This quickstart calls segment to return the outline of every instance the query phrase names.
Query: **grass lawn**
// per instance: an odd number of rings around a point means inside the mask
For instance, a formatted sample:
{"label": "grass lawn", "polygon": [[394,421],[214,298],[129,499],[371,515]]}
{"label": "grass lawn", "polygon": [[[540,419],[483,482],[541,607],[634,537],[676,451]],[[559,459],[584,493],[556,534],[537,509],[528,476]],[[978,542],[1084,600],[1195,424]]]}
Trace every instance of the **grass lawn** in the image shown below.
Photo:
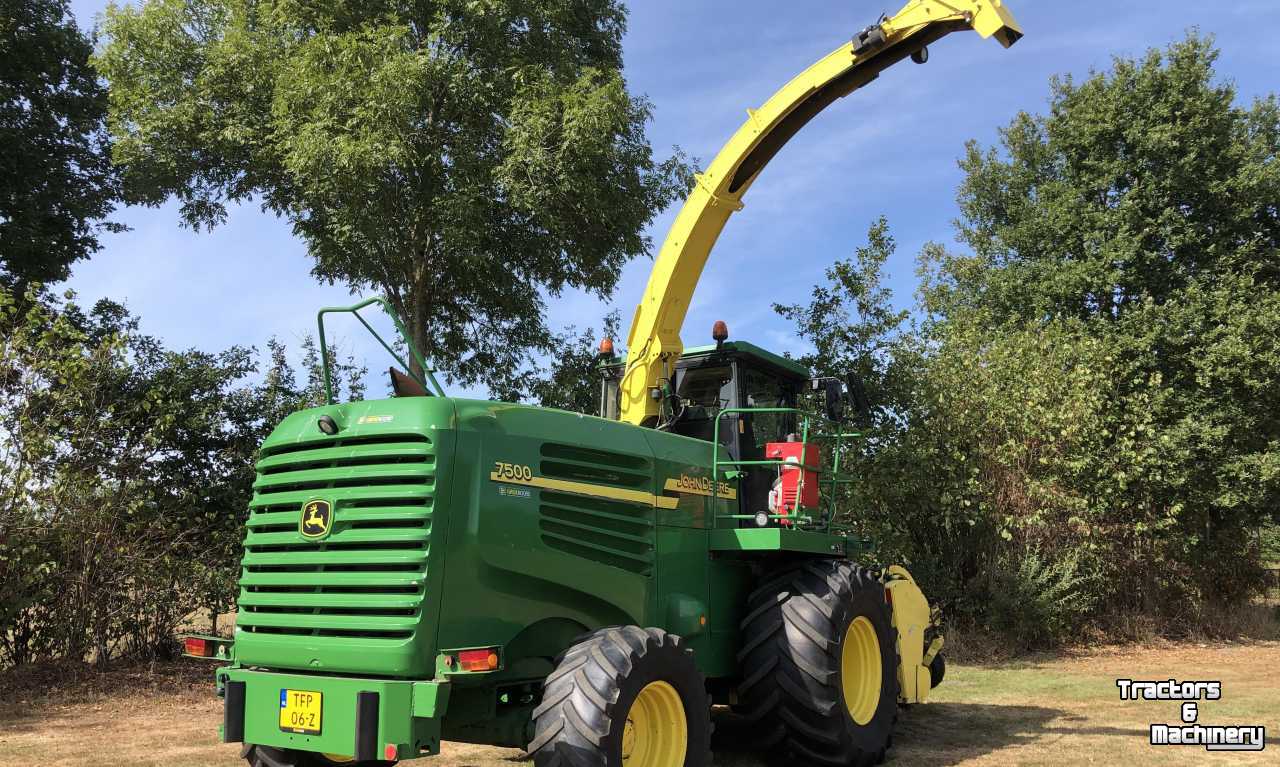
{"label": "grass lawn", "polygon": [[[1211,764],[1234,765],[1275,764],[1280,730],[1280,641],[1240,644],[1185,644],[1101,650],[988,665],[952,665],[930,703],[902,711],[889,765],[1007,765],[1122,764],[1126,767]],[[68,683],[65,673],[29,672],[0,676],[0,767],[115,767],[119,765],[230,767],[244,764],[238,757],[238,747],[215,742],[221,707],[212,694],[211,666],[186,662],[105,675],[86,674]],[[1178,703],[1119,700],[1116,677],[1140,679],[1217,679],[1223,681],[1223,699],[1201,703],[1201,724],[1262,724],[1268,728],[1268,747],[1263,753],[1207,753],[1202,747],[1149,747],[1147,724],[1178,722]],[[511,767],[519,762],[519,752],[447,743],[442,757],[415,763],[426,767]],[[719,753],[715,764],[730,767],[761,767],[764,763],[750,753]]]}

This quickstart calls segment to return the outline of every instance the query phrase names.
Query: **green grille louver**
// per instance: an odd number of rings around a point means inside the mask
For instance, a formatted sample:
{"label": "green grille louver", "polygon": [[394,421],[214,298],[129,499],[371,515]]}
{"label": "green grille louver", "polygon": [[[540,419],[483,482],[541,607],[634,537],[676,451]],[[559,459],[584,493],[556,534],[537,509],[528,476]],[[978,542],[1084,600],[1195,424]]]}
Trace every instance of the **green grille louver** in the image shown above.
{"label": "green grille louver", "polygon": [[[566,553],[646,576],[653,571],[653,509],[643,504],[584,497],[544,490],[541,494],[540,529],[544,545]],[[650,462],[642,457],[549,442],[542,445],[539,469],[543,476],[630,489],[646,488],[652,481]]]}
{"label": "green grille louver", "polygon": [[[374,653],[379,642],[398,645],[414,639],[423,608],[436,478],[436,458],[432,441],[422,434],[381,434],[374,436],[351,436],[266,447],[259,462],[248,522],[240,585],[238,628],[254,636],[283,635],[314,638],[313,645],[339,650],[344,639]],[[318,541],[305,540],[298,531],[302,505],[314,497],[330,501],[334,511],[328,536]]]}

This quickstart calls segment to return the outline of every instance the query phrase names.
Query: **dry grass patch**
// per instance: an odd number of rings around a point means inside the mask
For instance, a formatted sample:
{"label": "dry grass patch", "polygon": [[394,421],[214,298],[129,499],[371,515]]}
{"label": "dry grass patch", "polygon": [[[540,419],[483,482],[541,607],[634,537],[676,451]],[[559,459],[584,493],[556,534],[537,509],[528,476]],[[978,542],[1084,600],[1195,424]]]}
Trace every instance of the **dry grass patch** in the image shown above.
{"label": "dry grass patch", "polygon": [[[1242,765],[1274,763],[1275,734],[1280,731],[1280,708],[1274,675],[1280,662],[1280,642],[1240,644],[1166,644],[1081,651],[985,664],[953,664],[931,703],[903,711],[888,764],[901,766],[1119,764],[1129,767],[1215,764]],[[83,667],[34,670],[0,675],[0,767],[142,767],[236,767],[242,764],[237,747],[215,741],[222,708],[212,693],[212,665],[184,662],[99,674]],[[1202,704],[1202,723],[1264,724],[1268,729],[1269,748],[1261,754],[1213,754],[1191,747],[1154,748],[1146,744],[1149,722],[1177,722],[1177,703],[1120,702],[1114,680],[1121,676],[1136,678],[1221,679],[1224,689],[1223,700]],[[442,757],[415,763],[428,767],[510,767],[518,763],[519,751],[447,743]],[[762,767],[763,763],[752,753],[717,753],[717,767]]]}

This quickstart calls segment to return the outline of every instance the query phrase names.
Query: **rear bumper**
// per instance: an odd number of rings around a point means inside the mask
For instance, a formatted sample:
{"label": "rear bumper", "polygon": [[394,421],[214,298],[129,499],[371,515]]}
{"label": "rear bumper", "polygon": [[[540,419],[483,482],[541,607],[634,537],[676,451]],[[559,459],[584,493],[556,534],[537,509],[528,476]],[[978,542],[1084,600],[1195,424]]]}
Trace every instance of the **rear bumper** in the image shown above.
{"label": "rear bumper", "polygon": [[[362,760],[387,758],[389,747],[394,747],[396,758],[405,759],[439,752],[441,721],[447,707],[450,687],[448,682],[422,681],[398,681],[266,672],[229,667],[218,670],[218,682],[224,698],[224,721],[221,738],[225,741],[352,756]],[[313,735],[286,732],[279,728],[280,694],[283,689],[301,690],[323,693],[321,733]]]}

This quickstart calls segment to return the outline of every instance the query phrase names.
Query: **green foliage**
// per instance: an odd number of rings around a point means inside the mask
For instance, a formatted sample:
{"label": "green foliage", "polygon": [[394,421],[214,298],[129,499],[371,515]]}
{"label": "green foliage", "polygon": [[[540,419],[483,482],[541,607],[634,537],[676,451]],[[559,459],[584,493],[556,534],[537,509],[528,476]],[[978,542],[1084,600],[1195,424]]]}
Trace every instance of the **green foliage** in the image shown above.
{"label": "green foliage", "polygon": [[600,402],[600,379],[598,345],[602,338],[617,339],[619,334],[620,316],[615,310],[603,318],[600,332],[588,328],[580,333],[572,325],[554,337],[553,345],[555,350],[543,367],[545,372],[532,375],[526,386],[527,396],[541,406],[594,415],[598,414]]}
{"label": "green foliage", "polygon": [[1259,542],[1262,561],[1265,566],[1272,569],[1280,569],[1280,524],[1269,523],[1264,525],[1259,532]]}
{"label": "green foliage", "polygon": [[1032,549],[1011,551],[994,571],[990,603],[986,605],[992,628],[1013,641],[1019,649],[1041,647],[1077,633],[1079,624],[1093,611],[1098,590],[1097,577],[1083,574],[1076,554],[1069,554],[1066,558],[1052,559]]}
{"label": "green foliage", "polygon": [[896,250],[896,243],[889,232],[887,220],[882,216],[869,228],[867,244],[856,249],[853,258],[836,262],[824,272],[828,285],[815,285],[808,305],[774,305],[775,312],[797,325],[797,334],[813,348],[812,353],[799,357],[801,361],[818,375],[841,376],[854,371],[863,382],[872,406],[893,407],[895,398],[891,351],[901,339],[900,331],[910,313],[892,308],[890,291],[883,286],[883,267]]}
{"label": "green foliage", "polygon": [[1124,631],[1142,623],[1182,633],[1211,606],[1238,605],[1261,587],[1260,529],[1275,521],[1280,502],[1280,213],[1274,205],[1280,185],[1280,112],[1273,97],[1239,109],[1230,88],[1214,82],[1212,45],[1193,34],[1185,41],[1077,82],[1056,79],[1046,116],[1019,115],[1002,133],[1003,152],[970,146],[963,163],[960,233],[971,254],[954,254],[932,244],[921,255],[920,322],[905,333],[878,282],[890,240],[881,221],[853,261],[838,263],[807,307],[780,310],[818,350],[812,361],[825,373],[857,368],[872,382],[880,408],[853,463],[862,480],[848,492],[853,524],[881,541],[885,557],[902,559],[948,610],[1030,647],[1070,639],[1090,630]]}
{"label": "green foliage", "polygon": [[[72,302],[42,299],[34,286],[20,308],[9,293],[0,289],[0,537],[0,664],[19,664],[41,659],[93,659],[102,664],[121,654],[148,656],[168,651],[176,628],[196,611],[216,615],[232,605],[245,516],[254,476],[253,464],[259,444],[283,416],[319,398],[320,376],[314,345],[303,345],[307,384],[298,386],[282,345],[271,341],[269,363],[261,382],[251,380],[259,365],[252,350],[237,347],[218,353],[166,350],[157,340],[137,333],[137,321],[120,305],[103,300],[86,312]],[[364,373],[347,362],[340,364],[341,380],[358,380]]]}
{"label": "green foliage", "polygon": [[1106,449],[1134,461],[1118,464],[1115,475],[1125,478],[1108,498],[1122,522],[1158,546],[1140,555],[1163,574],[1127,583],[1134,599],[1171,603],[1178,594],[1232,602],[1245,598],[1257,585],[1257,555],[1248,547],[1249,532],[1276,514],[1280,477],[1280,217],[1275,204],[1280,187],[1280,111],[1273,96],[1240,109],[1231,86],[1214,81],[1212,42],[1194,35],[1161,53],[1153,51],[1137,62],[1117,58],[1110,73],[1095,73],[1084,82],[1055,81],[1048,116],[1019,116],[1003,133],[1004,155],[970,145],[961,192],[963,240],[975,250],[972,258],[942,256],[936,264],[929,305],[948,319],[966,316],[994,332],[1020,327],[1035,331],[1049,322],[1083,318],[1085,332],[1124,367],[1109,398],[1127,418],[1109,427]]}
{"label": "green foliage", "polygon": [[1275,161],[1280,144],[1280,109],[1274,96],[1255,102],[1248,110],[1236,106],[1232,86],[1214,81],[1213,65],[1217,55],[1210,40],[1194,35],[1162,52],[1152,50],[1140,60],[1116,59],[1110,72],[1093,74],[1079,85],[1068,77],[1053,81],[1048,115],[1019,114],[1001,134],[1003,153],[971,143],[961,165],[967,176],[958,194],[962,210],[961,237],[975,254],[947,266],[956,288],[948,299],[978,304],[996,320],[1038,321],[1047,316],[1119,318],[1151,301],[1164,305],[1195,284],[1210,289],[1219,277],[1253,276],[1261,286],[1274,287],[1280,275],[1275,249],[1280,245],[1280,169]]}
{"label": "green foliage", "polygon": [[70,264],[98,251],[98,231],[118,231],[123,227],[101,221],[113,210],[118,191],[104,123],[108,98],[89,62],[93,44],[76,27],[66,0],[0,0],[0,169],[0,278],[0,284],[14,286],[20,296],[28,283],[66,280]]}
{"label": "green foliage", "polygon": [[176,196],[190,226],[214,226],[226,217],[226,203],[253,200],[288,220],[310,249],[318,279],[382,291],[410,328],[414,343],[454,380],[509,392],[534,354],[553,350],[543,318],[546,298],[569,286],[607,297],[624,262],[649,248],[642,229],[687,183],[688,171],[680,157],[656,163],[644,134],[650,106],[628,92],[620,70],[625,11],[616,0],[567,3],[451,0],[428,3],[305,4],[238,0],[153,0],[107,10],[98,64],[111,82],[110,126],[133,200],[155,205]]}

